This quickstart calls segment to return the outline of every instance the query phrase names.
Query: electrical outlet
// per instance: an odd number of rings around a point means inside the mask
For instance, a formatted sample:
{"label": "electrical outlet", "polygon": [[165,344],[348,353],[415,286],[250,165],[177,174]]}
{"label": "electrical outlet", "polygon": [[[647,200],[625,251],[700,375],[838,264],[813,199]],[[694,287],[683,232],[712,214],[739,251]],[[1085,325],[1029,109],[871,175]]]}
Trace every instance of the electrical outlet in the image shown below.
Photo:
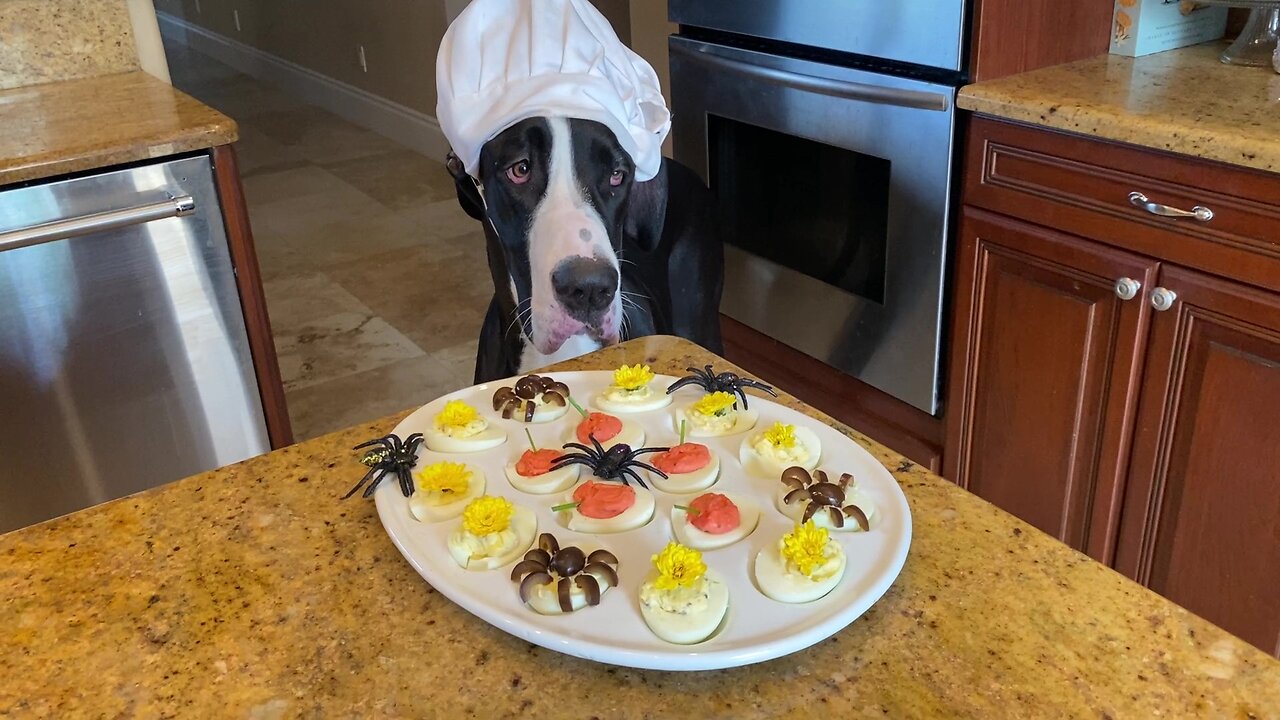
{"label": "electrical outlet", "polygon": [[363,72],[367,73],[368,69],[365,50],[364,46],[361,44],[357,46],[358,50],[358,62]]}
{"label": "electrical outlet", "polygon": [[242,30],[240,18],[238,11],[238,9],[233,9],[233,14],[236,31],[239,32]]}

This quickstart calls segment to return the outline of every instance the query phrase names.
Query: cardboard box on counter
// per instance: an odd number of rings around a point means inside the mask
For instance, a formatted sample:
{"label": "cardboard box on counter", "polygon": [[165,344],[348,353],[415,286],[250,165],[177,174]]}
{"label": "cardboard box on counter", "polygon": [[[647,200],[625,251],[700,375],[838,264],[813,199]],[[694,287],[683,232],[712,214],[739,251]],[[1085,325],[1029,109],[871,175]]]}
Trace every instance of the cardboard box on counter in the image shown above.
{"label": "cardboard box on counter", "polygon": [[1115,0],[1110,50],[1112,54],[1136,57],[1187,46],[1221,38],[1225,31],[1228,8],[1207,6],[1188,0]]}

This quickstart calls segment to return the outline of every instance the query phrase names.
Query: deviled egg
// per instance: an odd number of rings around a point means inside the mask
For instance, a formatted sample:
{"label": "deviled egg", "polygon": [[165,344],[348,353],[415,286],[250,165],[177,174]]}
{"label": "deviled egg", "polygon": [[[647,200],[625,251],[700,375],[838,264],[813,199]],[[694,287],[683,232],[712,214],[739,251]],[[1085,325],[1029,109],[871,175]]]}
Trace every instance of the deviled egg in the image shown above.
{"label": "deviled egg", "polygon": [[565,454],[560,450],[544,448],[539,450],[525,450],[516,461],[505,466],[505,473],[511,485],[518,490],[532,494],[549,494],[563,491],[579,479],[581,465],[574,464],[565,465],[557,468],[553,464]]}
{"label": "deviled egg", "polygon": [[633,448],[638,448],[644,443],[645,435],[643,428],[636,423],[601,412],[591,412],[576,425],[568,436],[569,441],[583,444],[588,447],[593,447],[590,438],[594,437],[606,450],[618,444],[625,444]]}
{"label": "deviled egg", "polygon": [[676,494],[697,492],[710,486],[717,480],[720,470],[720,459],[707,446],[697,443],[681,443],[662,453],[653,456],[649,462],[667,475],[666,479],[656,473],[649,473],[650,480],[660,491]]}
{"label": "deviled egg", "polygon": [[485,474],[477,467],[462,463],[443,461],[425,465],[414,476],[415,491],[409,498],[410,509],[415,518],[422,522],[436,522],[456,517],[462,513],[468,502],[484,494],[486,487]]}
{"label": "deviled egg", "polygon": [[500,445],[507,440],[506,432],[502,428],[493,426],[473,407],[460,400],[450,400],[433,419],[431,427],[427,428],[424,433],[427,447],[433,451],[451,453],[463,453],[483,451]]}
{"label": "deviled egg", "polygon": [[839,543],[829,537],[827,529],[818,527],[810,521],[802,525],[797,525],[774,544],[763,549],[756,557],[754,569],[757,585],[766,596],[784,603],[805,603],[821,598],[830,592],[842,578],[847,564],[845,554]]}
{"label": "deviled egg", "polygon": [[536,612],[545,615],[564,614],[600,604],[603,595],[611,588],[618,585],[618,558],[607,550],[597,549],[587,554],[584,550],[574,546],[561,546],[554,536],[543,532],[538,539],[538,547],[527,552],[523,560],[512,569],[511,580],[520,582],[519,593],[522,602]]}
{"label": "deviled egg", "polygon": [[671,541],[659,554],[652,557],[654,570],[639,590],[640,610],[645,623],[656,636],[670,643],[686,645],[700,642],[711,636],[723,621],[729,605],[728,589],[724,580],[706,566],[700,552]]}
{"label": "deviled egg", "polygon": [[570,530],[592,534],[601,534],[625,532],[645,525],[652,519],[656,503],[651,491],[614,481],[600,481],[588,479],[565,496],[565,501],[553,507],[554,511],[559,513],[563,525]]}
{"label": "deviled egg", "polygon": [[744,469],[753,474],[776,480],[787,467],[799,466],[810,472],[816,467],[821,457],[821,445],[817,435],[806,427],[776,422],[769,429],[747,436],[740,447],[739,457]]}
{"label": "deviled egg", "polygon": [[655,375],[646,364],[630,366],[624,364],[613,373],[613,384],[596,396],[594,404],[602,410],[613,413],[638,413],[664,408],[672,402],[671,395],[650,386]]}
{"label": "deviled egg", "polygon": [[568,410],[569,389],[565,384],[550,377],[531,374],[521,378],[510,387],[505,386],[497,389],[492,398],[493,409],[501,414],[504,419],[514,419],[529,423],[545,423],[562,417]]}
{"label": "deviled egg", "polygon": [[795,523],[802,523],[811,520],[818,526],[839,532],[853,532],[869,530],[877,512],[876,506],[869,496],[857,487],[852,475],[846,473],[841,475],[838,481],[832,482],[824,471],[816,470],[811,474],[802,467],[793,466],[783,471],[774,499],[776,508]]}
{"label": "deviled egg", "polygon": [[681,422],[686,422],[689,435],[695,437],[712,437],[736,434],[752,429],[758,421],[758,411],[738,408],[737,397],[729,393],[718,391],[705,395],[696,402],[685,408],[680,408],[675,411],[675,427],[680,427]]}
{"label": "deviled egg", "polygon": [[467,570],[482,571],[501,567],[513,561],[531,546],[537,531],[537,516],[529,509],[515,505],[505,498],[485,495],[470,501],[463,510],[460,526],[451,533],[447,540],[448,551],[459,566]]}
{"label": "deviled egg", "polygon": [[706,493],[695,498],[685,506],[677,505],[673,507],[671,518],[673,532],[677,540],[682,544],[698,550],[712,550],[728,546],[750,535],[758,525],[760,514],[759,507],[750,499],[742,496],[716,493]]}

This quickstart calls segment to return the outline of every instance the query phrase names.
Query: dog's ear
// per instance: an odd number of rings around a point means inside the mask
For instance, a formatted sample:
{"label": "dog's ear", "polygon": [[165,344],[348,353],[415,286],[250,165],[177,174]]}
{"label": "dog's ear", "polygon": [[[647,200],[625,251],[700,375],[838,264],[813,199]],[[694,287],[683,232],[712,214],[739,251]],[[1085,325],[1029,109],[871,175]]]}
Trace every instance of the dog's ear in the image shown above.
{"label": "dog's ear", "polygon": [[624,222],[624,233],[643,251],[653,251],[660,243],[664,228],[668,197],[667,161],[664,159],[656,176],[651,180],[635,184],[631,192]]}
{"label": "dog's ear", "polygon": [[472,178],[468,175],[462,162],[454,153],[450,152],[446,159],[446,167],[455,181],[457,197],[460,205],[467,214],[474,219],[483,222],[485,217],[485,211],[484,202]]}

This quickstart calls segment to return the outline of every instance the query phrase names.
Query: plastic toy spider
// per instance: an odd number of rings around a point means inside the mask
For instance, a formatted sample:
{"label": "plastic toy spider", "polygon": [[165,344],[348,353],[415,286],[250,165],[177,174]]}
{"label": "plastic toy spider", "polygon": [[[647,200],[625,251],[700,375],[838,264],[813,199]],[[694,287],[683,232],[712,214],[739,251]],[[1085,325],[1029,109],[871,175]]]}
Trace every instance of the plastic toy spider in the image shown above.
{"label": "plastic toy spider", "polygon": [[747,396],[742,388],[748,387],[757,389],[767,393],[772,396],[777,397],[772,387],[759,381],[748,378],[744,378],[732,372],[715,373],[711,365],[706,365],[704,369],[686,368],[692,374],[676,381],[669,386],[666,392],[669,394],[686,385],[696,385],[701,387],[708,393],[720,391],[736,395],[741,401],[742,409],[748,409]]}
{"label": "plastic toy spider", "polygon": [[383,478],[393,473],[399,481],[401,491],[406,498],[414,492],[411,470],[417,459],[416,451],[423,441],[422,433],[414,433],[403,441],[397,435],[392,434],[357,445],[353,450],[369,447],[359,461],[370,468],[361,479],[342,499],[349,498],[368,482],[368,486],[362,495],[366,498],[371,496]]}
{"label": "plastic toy spider", "polygon": [[666,452],[671,448],[662,447],[644,448],[633,450],[627,444],[618,444],[606,450],[592,434],[589,438],[594,447],[572,442],[562,445],[566,449],[575,449],[581,452],[563,454],[551,467],[553,471],[572,464],[580,464],[589,467],[595,476],[607,480],[617,480],[629,485],[628,478],[633,479],[642,487],[649,488],[644,481],[633,468],[638,467],[646,469],[664,478],[669,476],[655,467],[636,459],[640,454]]}

